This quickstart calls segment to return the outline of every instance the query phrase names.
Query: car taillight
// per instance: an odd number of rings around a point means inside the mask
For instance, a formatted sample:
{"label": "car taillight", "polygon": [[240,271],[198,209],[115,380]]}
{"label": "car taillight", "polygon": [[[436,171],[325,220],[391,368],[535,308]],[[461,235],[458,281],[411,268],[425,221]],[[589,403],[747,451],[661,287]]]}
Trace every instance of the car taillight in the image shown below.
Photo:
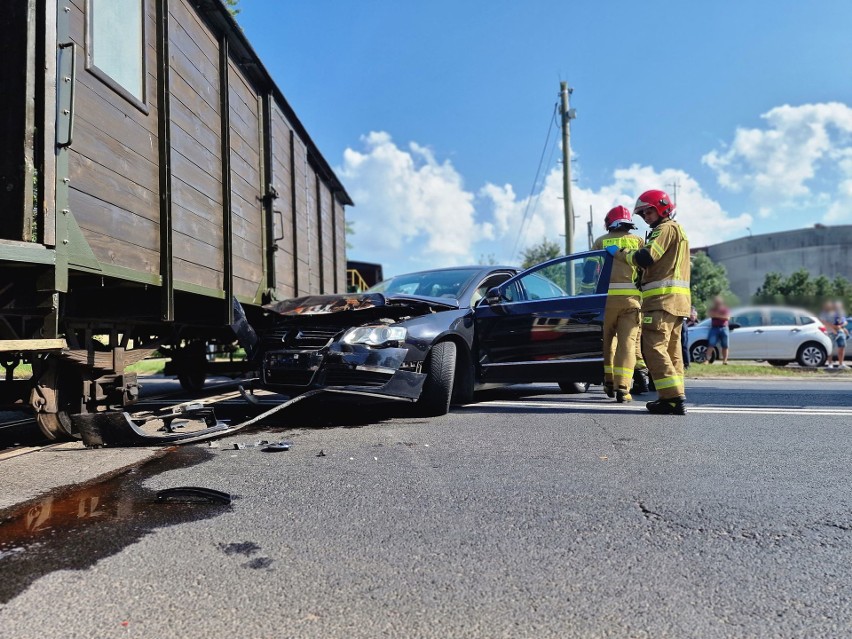
{"label": "car taillight", "polygon": [[824,333],[825,334],[827,334],[827,330],[825,326],[823,325],[819,325],[818,327],[820,331]]}

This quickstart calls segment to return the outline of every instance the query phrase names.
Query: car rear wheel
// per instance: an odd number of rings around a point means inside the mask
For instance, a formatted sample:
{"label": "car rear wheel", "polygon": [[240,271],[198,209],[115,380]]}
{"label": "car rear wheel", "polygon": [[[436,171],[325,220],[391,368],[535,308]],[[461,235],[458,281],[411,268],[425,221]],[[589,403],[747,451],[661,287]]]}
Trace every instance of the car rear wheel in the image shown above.
{"label": "car rear wheel", "polygon": [[454,383],[457,352],[455,343],[447,341],[437,343],[433,346],[423,366],[427,376],[417,406],[420,413],[426,416],[440,416],[448,413],[452,396]]}
{"label": "car rear wheel", "polygon": [[588,389],[590,385],[589,383],[581,382],[559,382],[559,386],[563,393],[568,394],[578,394],[585,393]]}
{"label": "car rear wheel", "polygon": [[701,340],[694,343],[690,349],[689,353],[691,362],[700,363],[713,363],[715,360],[717,355],[715,349],[710,348],[707,341]]}
{"label": "car rear wheel", "polygon": [[827,351],[822,345],[815,342],[804,343],[799,349],[796,358],[799,364],[804,367],[819,367],[825,364],[827,357]]}

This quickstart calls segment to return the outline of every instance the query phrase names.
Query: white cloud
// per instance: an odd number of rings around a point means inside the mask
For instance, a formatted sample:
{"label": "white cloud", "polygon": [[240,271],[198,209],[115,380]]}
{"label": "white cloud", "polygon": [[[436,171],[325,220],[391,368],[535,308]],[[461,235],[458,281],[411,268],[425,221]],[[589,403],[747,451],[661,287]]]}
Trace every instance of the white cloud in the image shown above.
{"label": "white cloud", "polygon": [[[382,262],[388,275],[412,270],[475,262],[482,256],[494,255],[500,262],[519,263],[522,248],[538,243],[545,237],[562,244],[564,229],[561,170],[557,167],[546,174],[542,187],[530,197],[519,198],[511,184],[499,185],[488,183],[475,192],[465,189],[462,177],[449,161],[439,161],[429,149],[414,142],[401,149],[386,132],[373,132],[362,138],[363,150],[346,149],[339,174],[357,203],[349,215],[355,226],[353,258]],[[602,219],[608,210],[619,203],[632,208],[638,194],[650,188],[668,189],[668,185],[678,181],[678,221],[683,224],[693,246],[705,245],[741,234],[753,222],[750,215],[729,216],[701,187],[695,179],[684,171],[670,168],[659,171],[649,166],[634,165],[614,171],[610,182],[597,189],[574,187],[572,191],[576,216],[574,250],[585,250],[590,204],[594,212],[592,236],[603,234]],[[521,228],[528,203],[530,214]]]}
{"label": "white cloud", "polygon": [[[575,250],[584,250],[587,246],[589,207],[593,209],[592,236],[596,237],[604,232],[602,219],[613,206],[624,205],[632,209],[638,195],[648,189],[659,188],[671,192],[670,184],[679,183],[678,196],[677,219],[684,227],[693,246],[701,246],[739,235],[752,224],[753,217],[747,213],[731,218],[718,203],[706,194],[695,179],[682,170],[668,169],[658,171],[649,166],[633,165],[614,172],[610,183],[596,190],[576,186],[572,189],[575,217]],[[564,215],[561,169],[555,168],[547,176],[541,193],[532,196],[533,202],[532,211],[521,235],[520,248],[540,241],[545,237],[563,243]],[[497,227],[506,231],[501,247],[505,255],[511,254],[528,199],[516,200],[510,185],[500,187],[490,184],[479,191],[480,198],[491,199]],[[641,220],[637,220],[639,226],[644,227]]]}
{"label": "white cloud", "polygon": [[738,128],[730,145],[723,149],[711,151],[702,158],[703,162],[716,172],[719,185],[733,192],[744,192],[760,203],[763,209],[803,209],[813,215],[823,214],[823,221],[834,223],[852,220],[852,194],[852,108],[842,103],[833,102],[795,106],[786,105],[774,108],[761,116],[767,124],[762,128]]}
{"label": "white cloud", "polygon": [[339,175],[349,188],[357,206],[349,216],[355,226],[353,257],[380,260],[391,265],[417,268],[418,261],[424,266],[455,264],[469,260],[471,243],[479,232],[490,233],[490,227],[483,228],[475,222],[474,195],[464,189],[462,178],[449,161],[438,162],[430,150],[413,142],[406,150],[399,148],[386,132],[372,132],[362,138],[364,151],[346,149]]}

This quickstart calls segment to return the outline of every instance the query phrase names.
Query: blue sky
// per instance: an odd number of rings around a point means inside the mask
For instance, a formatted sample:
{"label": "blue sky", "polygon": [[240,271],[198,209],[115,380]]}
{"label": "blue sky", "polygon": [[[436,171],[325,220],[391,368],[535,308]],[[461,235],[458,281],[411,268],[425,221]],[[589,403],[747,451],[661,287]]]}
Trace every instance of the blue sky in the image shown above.
{"label": "blue sky", "polygon": [[852,1],[629,2],[532,0],[448,1],[241,0],[239,22],[286,96],[357,202],[349,214],[356,227],[351,257],[385,263],[389,273],[431,266],[474,261],[487,254],[503,262],[517,262],[517,250],[546,236],[561,242],[558,149],[535,190],[535,207],[521,224],[561,78],[573,85],[572,104],[580,113],[572,128],[577,213],[584,216],[577,248],[584,248],[588,205],[594,206],[596,235],[604,212],[613,204],[629,204],[641,190],[680,181],[680,217],[695,244],[819,223],[852,223]]}

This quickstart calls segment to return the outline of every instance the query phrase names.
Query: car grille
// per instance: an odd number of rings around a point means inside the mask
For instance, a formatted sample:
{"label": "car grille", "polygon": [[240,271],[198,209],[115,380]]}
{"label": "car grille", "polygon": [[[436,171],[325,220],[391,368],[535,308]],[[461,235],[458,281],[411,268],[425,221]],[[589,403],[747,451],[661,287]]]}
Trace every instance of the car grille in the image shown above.
{"label": "car grille", "polygon": [[311,370],[297,370],[275,369],[265,371],[265,383],[274,385],[297,386],[305,386],[309,385],[313,378],[315,371]]}
{"label": "car grille", "polygon": [[335,327],[278,327],[268,332],[263,340],[270,346],[293,348],[319,349],[325,347],[342,329]]}
{"label": "car grille", "polygon": [[380,387],[386,384],[392,376],[391,374],[372,371],[355,370],[345,369],[331,369],[326,372],[325,383],[328,386],[349,386]]}

